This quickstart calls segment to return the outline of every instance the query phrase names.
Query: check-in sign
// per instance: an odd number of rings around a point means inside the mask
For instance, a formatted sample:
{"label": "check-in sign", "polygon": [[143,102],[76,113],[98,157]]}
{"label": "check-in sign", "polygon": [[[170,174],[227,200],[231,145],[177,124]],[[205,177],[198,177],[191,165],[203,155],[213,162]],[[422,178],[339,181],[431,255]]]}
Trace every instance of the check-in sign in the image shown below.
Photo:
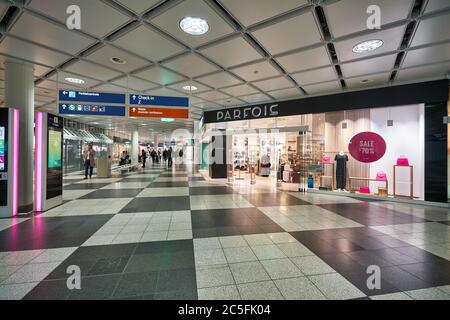
{"label": "check-in sign", "polygon": [[177,108],[159,108],[137,107],[129,107],[129,116],[132,117],[155,118],[164,118],[185,119],[189,119],[189,110],[186,108],[181,109]]}
{"label": "check-in sign", "polygon": [[189,98],[183,97],[174,97],[158,96],[144,95],[130,94],[129,99],[129,104],[137,106],[161,106],[165,107],[184,108],[189,108]]}

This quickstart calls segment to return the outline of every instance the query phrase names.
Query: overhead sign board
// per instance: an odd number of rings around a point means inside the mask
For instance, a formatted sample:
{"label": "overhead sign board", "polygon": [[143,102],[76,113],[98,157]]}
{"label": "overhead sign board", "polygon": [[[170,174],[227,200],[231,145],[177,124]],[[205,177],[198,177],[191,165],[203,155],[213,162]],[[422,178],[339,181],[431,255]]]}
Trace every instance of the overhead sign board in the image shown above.
{"label": "overhead sign board", "polygon": [[109,106],[99,105],[83,104],[61,103],[59,106],[59,113],[69,115],[79,115],[102,116],[122,116],[122,117],[126,115],[126,108],[123,106]]}
{"label": "overhead sign board", "polygon": [[59,93],[59,101],[64,102],[78,102],[93,103],[116,104],[120,104],[124,105],[126,102],[126,94],[111,93],[93,92],[82,91],[60,90]]}
{"label": "overhead sign board", "polygon": [[189,119],[189,110],[186,108],[181,109],[169,108],[159,108],[137,107],[129,107],[129,116],[132,117],[156,118],[164,118],[185,119]]}
{"label": "overhead sign board", "polygon": [[129,104],[139,106],[154,106],[173,107],[177,108],[181,107],[188,108],[189,106],[189,98],[183,97],[170,97],[160,96],[140,95],[130,94],[129,99]]}

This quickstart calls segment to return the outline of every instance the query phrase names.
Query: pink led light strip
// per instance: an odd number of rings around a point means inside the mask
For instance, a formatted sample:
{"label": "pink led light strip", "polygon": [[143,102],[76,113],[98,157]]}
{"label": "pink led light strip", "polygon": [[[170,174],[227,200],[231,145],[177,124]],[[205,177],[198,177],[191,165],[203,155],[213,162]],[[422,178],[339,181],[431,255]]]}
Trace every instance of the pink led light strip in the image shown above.
{"label": "pink led light strip", "polygon": [[19,185],[19,109],[13,109],[13,143],[14,147],[13,152],[13,166],[12,173],[13,183],[12,190],[13,194],[12,205],[12,214],[14,217],[18,215],[18,207],[19,189],[18,185]]}
{"label": "pink led light strip", "polygon": [[36,115],[35,138],[35,197],[35,210],[38,212],[42,212],[43,209],[42,204],[42,159],[43,147],[42,143],[43,143],[42,139],[43,135],[43,113],[38,111]]}

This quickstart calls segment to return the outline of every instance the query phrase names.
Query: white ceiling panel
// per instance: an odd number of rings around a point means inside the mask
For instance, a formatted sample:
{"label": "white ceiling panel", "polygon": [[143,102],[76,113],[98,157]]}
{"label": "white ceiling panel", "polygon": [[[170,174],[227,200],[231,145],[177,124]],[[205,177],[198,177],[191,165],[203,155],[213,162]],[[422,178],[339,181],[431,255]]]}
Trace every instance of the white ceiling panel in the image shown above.
{"label": "white ceiling panel", "polygon": [[225,72],[221,72],[210,75],[209,75],[205,77],[202,77],[195,79],[201,82],[209,85],[217,89],[217,88],[221,88],[234,85],[241,83],[241,81]]}
{"label": "white ceiling panel", "polygon": [[[338,57],[340,61],[346,61],[353,60],[389,52],[395,51],[399,49],[405,32],[406,25],[398,27],[384,30],[367,35],[353,38],[342,41],[335,42],[335,46]],[[381,40],[384,42],[383,46],[376,50],[370,52],[362,53],[354,53],[353,48],[354,46],[367,40],[371,40],[373,39]]]}
{"label": "white ceiling panel", "polygon": [[421,49],[411,50],[407,52],[405,59],[402,66],[404,67],[408,67],[421,65],[445,61],[450,60],[450,44],[444,44],[438,46],[428,47]]}
{"label": "white ceiling panel", "polygon": [[69,72],[59,71],[58,73],[53,75],[49,79],[54,81],[58,81],[62,87],[69,89],[71,89],[67,86],[69,86],[73,88],[87,88],[98,85],[100,83],[99,81],[84,77],[81,79],[85,81],[86,82],[82,85],[75,85],[65,80],[67,78],[82,78],[78,75],[79,74],[74,74]]}
{"label": "white ceiling panel", "polygon": [[239,98],[250,104],[262,103],[263,102],[269,101],[273,100],[264,94],[261,93],[257,94],[243,96]]}
{"label": "white ceiling panel", "polygon": [[245,104],[246,103],[238,99],[234,98],[226,98],[228,99],[223,99],[215,101],[218,104],[225,107],[233,107]]}
{"label": "white ceiling panel", "polygon": [[176,59],[169,61],[163,65],[177,72],[192,78],[219,70],[215,66],[211,64],[199,56],[194,54],[188,54]]}
{"label": "white ceiling panel", "polygon": [[327,51],[324,46],[320,46],[320,47],[313,49],[303,51],[293,54],[277,58],[277,60],[287,72],[296,72],[308,69],[329,65],[331,62]]}
{"label": "white ceiling panel", "polygon": [[96,91],[103,92],[122,93],[126,93],[127,91],[127,89],[123,87],[118,86],[111,84],[107,83],[109,84],[104,84],[97,86],[94,88],[92,88]]}
{"label": "white ceiling panel", "polygon": [[44,102],[44,103],[48,103],[52,102],[56,100],[56,97],[52,97],[45,95],[41,95],[35,94],[35,101]]}
{"label": "white ceiling panel", "polygon": [[147,90],[158,87],[158,85],[138,78],[130,76],[131,77],[125,77],[112,82],[114,83],[121,86],[130,88],[130,91],[142,91]]}
{"label": "white ceiling panel", "polygon": [[[192,47],[195,47],[231,33],[234,31],[221,17],[202,0],[184,0],[179,4],[150,21],[168,33]],[[186,17],[198,17],[207,21],[211,29],[205,34],[201,36],[193,36],[182,31],[179,25],[180,21]]]}
{"label": "white ceiling panel", "polygon": [[49,50],[40,46],[34,45],[24,41],[9,37],[6,37],[0,44],[0,52],[11,56],[46,65],[54,67],[62,63],[71,57],[51,50]]}
{"label": "white ceiling panel", "polygon": [[11,30],[11,34],[36,43],[44,44],[49,47],[71,54],[75,54],[79,52],[93,44],[93,40],[87,37],[71,32],[67,29],[46,21],[28,13],[24,13],[20,17]]}
{"label": "white ceiling panel", "polygon": [[346,84],[349,89],[359,89],[371,87],[375,86],[379,86],[388,84],[390,76],[390,73],[380,73],[382,74],[377,74],[373,75],[358,77],[347,79],[345,80]]}
{"label": "white ceiling panel", "polygon": [[171,41],[154,31],[144,26],[141,26],[112,42],[116,45],[133,52],[143,57],[152,61],[158,61],[181,52],[185,49],[177,44]]}
{"label": "white ceiling panel", "polygon": [[339,92],[343,90],[339,81],[331,81],[333,82],[328,82],[324,83],[316,84],[305,86],[303,86],[303,88],[309,95],[327,93],[335,92]]}
{"label": "white ceiling panel", "polygon": [[129,21],[131,18],[125,15],[106,4],[101,1],[95,0],[77,0],[76,3],[72,0],[33,0],[29,6],[29,7],[54,18],[65,24],[68,16],[66,11],[69,6],[74,4],[80,6],[82,18],[81,27],[83,31],[98,37],[102,37],[117,29]]}
{"label": "white ceiling panel", "polygon": [[381,57],[344,64],[341,65],[341,67],[344,77],[348,78],[349,77],[354,77],[363,75],[368,74],[377,73],[391,70],[394,66],[397,55],[389,55]]}
{"label": "white ceiling panel", "polygon": [[183,77],[175,73],[164,68],[158,67],[159,66],[155,66],[140,72],[136,73],[135,75],[143,79],[157,83],[163,85],[165,85],[180,81],[185,79],[185,77]]}
{"label": "white ceiling panel", "polygon": [[309,46],[321,42],[322,38],[317,25],[311,12],[308,12],[303,14],[270,26],[258,30],[252,33],[260,43],[273,55],[289,51],[295,49]]}
{"label": "white ceiling panel", "polygon": [[233,69],[231,71],[247,81],[252,81],[264,79],[272,77],[279,76],[280,72],[276,69],[267,61],[257,63]]}
{"label": "white ceiling panel", "polygon": [[429,13],[444,9],[445,9],[450,7],[450,1],[446,0],[428,0],[428,3],[425,10],[425,13]]}
{"label": "white ceiling panel", "polygon": [[400,70],[395,81],[400,82],[406,82],[413,81],[426,80],[432,78],[442,78],[442,79],[446,78],[447,73],[450,72],[450,62],[445,62],[447,63],[429,65],[427,66],[417,67]]}
{"label": "white ceiling panel", "polygon": [[287,0],[277,1],[275,6],[273,0],[219,0],[220,3],[236,18],[245,26],[249,26],[279,15],[308,4],[307,0]]}
{"label": "white ceiling panel", "polygon": [[224,88],[220,90],[232,96],[236,96],[234,97],[248,95],[256,93],[259,91],[250,86],[246,84],[241,84],[243,85],[232,86],[234,87]]}
{"label": "white ceiling panel", "polygon": [[215,101],[229,98],[229,96],[220,92],[216,91],[210,91],[208,92],[202,93],[195,95],[197,96],[204,99],[211,101]]}
{"label": "white ceiling panel", "polygon": [[112,70],[90,62],[80,60],[64,69],[71,72],[85,75],[95,79],[98,79],[104,81],[109,80],[116,77],[121,75],[121,73]]}
{"label": "white ceiling panel", "polygon": [[241,37],[236,38],[208,48],[201,51],[204,55],[213,60],[220,65],[226,68],[253,61],[263,58],[246,40]]}
{"label": "white ceiling panel", "polygon": [[285,99],[295,98],[303,96],[303,94],[299,89],[295,88],[288,88],[290,89],[285,89],[267,92],[270,95],[276,99],[280,100]]}
{"label": "white ceiling panel", "polygon": [[294,84],[286,78],[284,77],[277,77],[279,78],[274,78],[266,80],[255,82],[253,84],[260,89],[264,91],[274,91],[274,90],[290,88],[294,86]]}
{"label": "white ceiling panel", "polygon": [[367,12],[367,10],[371,5],[375,5],[379,6],[381,10],[382,24],[383,25],[406,19],[408,17],[414,3],[414,0],[345,0],[331,2],[328,5],[324,4],[324,9],[331,33],[335,38],[361,31],[367,30],[367,21],[370,16]]}
{"label": "white ceiling panel", "polygon": [[[126,52],[111,46],[105,46],[86,57],[86,59],[121,71],[127,73],[136,70],[150,64],[147,61],[139,58]],[[119,64],[111,62],[111,58],[119,58],[125,61],[125,64]]]}
{"label": "white ceiling panel", "polygon": [[412,42],[411,47],[442,41],[450,39],[450,14],[449,14],[431,18],[420,21],[419,25],[415,34]]}
{"label": "white ceiling panel", "polygon": [[327,67],[319,69],[318,69],[311,71],[303,72],[290,75],[298,82],[300,86],[304,86],[304,85],[322,82],[326,82],[337,79],[337,75],[335,69],[332,67]]}
{"label": "white ceiling panel", "polygon": [[158,4],[159,3],[164,2],[161,0],[114,0],[117,2],[123,5],[129,9],[129,10],[133,11],[138,14],[143,13],[147,11]]}
{"label": "white ceiling panel", "polygon": [[186,94],[189,94],[190,92],[183,89],[184,86],[193,86],[197,87],[198,91],[194,91],[191,93],[195,94],[206,91],[210,91],[212,89],[195,81],[185,81],[183,82],[168,86],[171,88],[182,92],[186,92]]}
{"label": "white ceiling panel", "polygon": [[56,95],[56,91],[52,90],[50,90],[38,87],[35,87],[35,93],[36,95],[52,97],[54,99],[56,99],[57,93]]}

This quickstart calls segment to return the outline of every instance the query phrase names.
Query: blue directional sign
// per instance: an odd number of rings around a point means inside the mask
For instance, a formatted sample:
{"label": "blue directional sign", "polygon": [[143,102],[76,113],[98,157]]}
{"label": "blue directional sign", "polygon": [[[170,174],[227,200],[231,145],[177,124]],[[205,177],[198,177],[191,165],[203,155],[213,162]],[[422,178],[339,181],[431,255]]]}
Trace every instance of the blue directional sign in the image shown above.
{"label": "blue directional sign", "polygon": [[62,103],[59,106],[59,114],[81,115],[102,116],[122,116],[122,117],[126,115],[126,108],[123,106],[112,106],[80,104]]}
{"label": "blue directional sign", "polygon": [[144,95],[130,94],[130,99],[129,105],[155,106],[178,107],[189,107],[189,98],[183,97],[172,97],[156,96]]}
{"label": "blue directional sign", "polygon": [[82,91],[60,90],[59,93],[59,100],[62,102],[79,102],[92,103],[125,104],[126,102],[126,94],[111,93],[91,92]]}

